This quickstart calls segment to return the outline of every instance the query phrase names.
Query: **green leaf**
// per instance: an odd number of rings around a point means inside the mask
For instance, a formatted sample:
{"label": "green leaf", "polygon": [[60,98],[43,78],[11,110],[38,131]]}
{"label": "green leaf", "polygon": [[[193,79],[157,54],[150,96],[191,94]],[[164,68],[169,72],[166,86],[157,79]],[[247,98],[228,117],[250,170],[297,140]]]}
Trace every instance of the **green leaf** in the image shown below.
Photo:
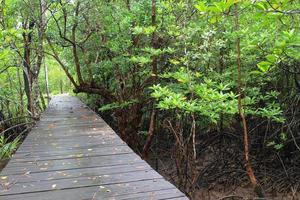
{"label": "green leaf", "polygon": [[218,20],[217,16],[213,16],[209,21],[211,21],[209,22],[213,24],[216,23]]}
{"label": "green leaf", "polygon": [[268,147],[276,145],[275,141],[272,141],[267,144]]}
{"label": "green leaf", "polygon": [[263,72],[264,72],[268,71],[272,63],[271,63],[267,61],[263,61],[257,64],[257,65],[259,69]]}
{"label": "green leaf", "polygon": [[277,60],[275,55],[271,54],[270,54],[266,56],[266,59],[271,63],[275,63],[276,61]]}
{"label": "green leaf", "polygon": [[277,150],[281,150],[284,146],[283,144],[277,144],[273,146],[275,147],[274,148]]}
{"label": "green leaf", "polygon": [[175,59],[171,59],[169,60],[171,64],[175,65],[179,65],[181,63],[177,60]]}
{"label": "green leaf", "polygon": [[262,10],[266,10],[266,8],[263,2],[260,2],[256,4],[256,7]]}
{"label": "green leaf", "polygon": [[206,12],[207,10],[207,6],[203,3],[205,2],[199,2],[196,6],[195,4],[195,8],[201,12]]}

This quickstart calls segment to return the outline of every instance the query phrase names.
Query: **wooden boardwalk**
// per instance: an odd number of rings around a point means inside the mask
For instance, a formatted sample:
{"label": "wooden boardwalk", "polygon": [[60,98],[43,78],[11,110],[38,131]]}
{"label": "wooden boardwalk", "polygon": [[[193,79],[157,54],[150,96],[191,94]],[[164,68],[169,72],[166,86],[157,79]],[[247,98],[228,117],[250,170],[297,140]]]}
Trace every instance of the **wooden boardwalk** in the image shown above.
{"label": "wooden boardwalk", "polygon": [[167,181],[129,148],[103,120],[76,98],[65,95],[53,97],[50,103],[49,108],[45,111],[37,125],[30,133],[0,175],[1,187],[0,196],[0,200],[62,200],[131,199],[135,200],[142,199],[189,199],[173,185]]}

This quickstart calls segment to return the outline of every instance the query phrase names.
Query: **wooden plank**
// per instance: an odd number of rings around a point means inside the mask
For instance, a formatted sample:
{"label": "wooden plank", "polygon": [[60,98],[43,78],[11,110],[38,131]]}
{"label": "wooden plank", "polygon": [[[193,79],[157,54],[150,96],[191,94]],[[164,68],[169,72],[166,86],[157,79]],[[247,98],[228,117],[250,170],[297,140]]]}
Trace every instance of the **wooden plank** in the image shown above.
{"label": "wooden plank", "polygon": [[77,157],[78,154],[85,154],[83,155],[84,157],[91,156],[96,156],[111,155],[123,153],[131,153],[132,151],[127,145],[113,146],[106,146],[102,147],[98,145],[95,145],[94,148],[73,149],[69,149],[46,151],[31,151],[29,152],[23,151],[15,155],[13,160],[10,162],[16,162],[33,161],[37,161],[53,159],[70,158]]}
{"label": "wooden plank", "polygon": [[61,160],[51,160],[32,162],[25,162],[21,164],[13,162],[9,162],[5,168],[0,175],[19,174],[24,174],[28,172],[51,171],[55,171],[55,170],[59,171],[64,170],[78,168],[90,167],[99,166],[109,166],[120,165],[128,163],[133,164],[131,163],[136,163],[143,162],[138,156],[133,153],[116,155],[109,155],[98,157],[83,157],[83,155],[78,155],[78,158],[73,158]]}
{"label": "wooden plank", "polygon": [[85,147],[89,145],[108,146],[115,146],[122,145],[126,144],[122,141],[118,139],[113,139],[97,137],[91,137],[87,136],[85,137],[77,138],[75,137],[72,141],[71,137],[70,139],[59,139],[55,140],[49,139],[48,141],[46,140],[42,140],[34,142],[31,143],[31,145],[27,142],[18,149],[21,149],[17,151],[17,153],[20,151],[39,151],[44,150],[47,148],[56,149],[60,149],[81,147]]}
{"label": "wooden plank", "polygon": [[104,166],[106,167],[99,166],[86,168],[81,168],[71,169],[59,171],[37,172],[30,172],[23,174],[19,174],[7,176],[0,176],[0,179],[3,180],[2,183],[11,183],[18,182],[16,183],[36,182],[40,181],[60,179],[67,178],[74,178],[81,177],[90,176],[109,175],[122,173],[126,172],[141,171],[148,171],[153,169],[149,166],[142,162],[140,163],[126,164],[122,165],[110,166]]}
{"label": "wooden plank", "polygon": [[[130,153],[134,153],[132,151],[119,149],[119,150],[113,150],[113,151],[109,153],[103,152],[94,152],[90,153],[80,152],[73,154],[63,155],[65,154],[57,155],[44,156],[42,157],[38,156],[16,159],[13,160],[12,163],[16,163],[19,165],[23,164],[21,163],[36,162],[46,161],[59,160],[63,160],[65,161],[67,159],[76,159],[79,157],[88,157],[88,158],[105,156],[120,155],[125,155]],[[115,149],[115,147],[113,148]]]}
{"label": "wooden plank", "polygon": [[174,189],[174,186],[170,184],[165,184],[165,180],[164,182],[162,178],[158,180],[149,180],[127,183],[122,183],[107,185],[100,187],[101,186],[96,186],[77,188],[62,190],[54,190],[42,192],[32,193],[20,194],[1,196],[1,200],[18,200],[22,199],[39,200],[52,200],[56,199],[71,200],[90,200],[95,199],[93,200],[112,199],[118,199],[119,196],[124,195],[129,195],[138,193],[142,193],[154,191],[158,190],[158,187],[160,190],[169,189]]}
{"label": "wooden plank", "polygon": [[74,178],[68,178],[58,179],[52,180],[52,179],[44,181],[19,183],[18,181],[14,182],[11,188],[3,189],[0,193],[0,198],[4,195],[17,194],[21,194],[35,192],[39,192],[55,190],[61,190],[68,189],[85,187],[92,186],[102,186],[114,184],[134,182],[137,181],[151,180],[162,179],[162,177],[158,174],[152,170],[147,171],[136,171],[132,172],[120,173],[112,175],[102,175],[94,174],[90,176],[82,176]]}
{"label": "wooden plank", "polygon": [[36,131],[37,132],[36,135],[33,136],[33,132],[32,130],[31,136],[28,137],[29,141],[34,140],[42,139],[46,138],[59,139],[61,135],[62,139],[63,137],[78,136],[90,136],[99,135],[106,136],[110,135],[111,136],[116,134],[113,131],[109,130],[102,128],[104,129],[99,129],[93,130],[95,129],[89,129],[83,131],[87,131],[89,132],[84,132],[82,131],[84,130],[74,129],[69,129],[59,133],[55,132],[57,131],[50,130],[46,131],[46,129],[43,134],[40,134],[40,133]]}
{"label": "wooden plank", "polygon": [[[23,147],[21,146],[22,149],[27,147],[28,148],[32,150],[39,149],[44,149],[45,146],[52,146],[51,148],[56,148],[60,146],[67,147],[73,147],[85,145],[89,144],[90,145],[98,144],[99,146],[110,145],[121,145],[125,143],[119,140],[105,139],[94,137],[88,138],[88,136],[75,140],[69,139],[63,139],[55,140],[49,139],[48,141],[46,140],[42,140],[37,143],[34,142],[33,141],[32,146],[27,145],[27,144]],[[56,144],[55,147],[53,147],[53,143],[54,144]]]}
{"label": "wooden plank", "polygon": [[[125,143],[123,143],[117,144],[119,143],[105,144],[93,143],[79,144],[73,143],[75,144],[67,144],[64,146],[58,146],[59,143],[54,143],[53,145],[51,142],[52,147],[51,148],[51,152],[52,150],[57,151],[71,150],[84,149],[97,148],[116,147],[120,147],[125,145]],[[20,150],[20,147],[17,152],[18,153],[23,153],[25,154],[37,152],[48,152],[47,148],[50,148],[46,146],[44,147],[46,148],[39,148],[33,149],[35,148],[29,148],[25,147]],[[54,144],[56,144],[55,147],[54,149]],[[17,155],[16,153],[13,157]]]}

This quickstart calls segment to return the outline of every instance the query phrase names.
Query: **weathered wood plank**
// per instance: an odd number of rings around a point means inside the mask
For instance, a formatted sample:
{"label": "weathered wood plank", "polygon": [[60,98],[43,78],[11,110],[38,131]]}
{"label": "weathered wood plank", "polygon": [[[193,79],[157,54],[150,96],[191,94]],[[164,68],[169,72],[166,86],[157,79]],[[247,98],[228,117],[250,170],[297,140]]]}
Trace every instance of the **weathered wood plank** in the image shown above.
{"label": "weathered wood plank", "polygon": [[[161,179],[157,180],[148,180],[135,182],[114,184],[102,186],[96,186],[76,188],[63,190],[54,190],[42,192],[11,195],[1,196],[1,200],[18,200],[22,199],[39,200],[54,200],[58,199],[69,200],[90,200],[95,199],[93,200],[112,199],[119,199],[120,196],[125,195],[129,195],[150,192],[159,190],[163,190],[174,189],[174,186],[170,184],[167,184]],[[146,199],[161,199],[159,198],[143,198]]]}
{"label": "weathered wood plank", "polygon": [[79,154],[80,155],[83,154],[83,157],[91,157],[108,155],[112,155],[124,153],[131,153],[132,151],[127,145],[117,146],[111,146],[99,147],[99,144],[98,146],[94,146],[94,148],[72,149],[61,150],[45,151],[23,151],[15,155],[13,160],[10,162],[18,162],[33,161],[52,160],[66,158],[64,159],[71,158],[77,158]]}
{"label": "weathered wood plank", "polygon": [[74,158],[59,160],[51,160],[31,162],[25,162],[19,163],[13,162],[9,162],[6,167],[1,174],[5,175],[14,174],[23,174],[29,172],[27,171],[33,172],[46,171],[65,170],[70,169],[87,167],[102,166],[111,166],[124,164],[128,163],[132,164],[135,163],[142,162],[138,156],[133,153],[128,154],[112,155],[107,155],[99,157],[83,157],[83,155],[78,155],[78,157]]}
{"label": "weathered wood plank", "polygon": [[142,162],[140,163],[128,164],[112,166],[107,166],[103,167],[99,166],[94,167],[84,168],[71,169],[59,171],[37,172],[30,172],[23,174],[10,175],[10,176],[6,178],[5,176],[0,176],[0,179],[3,179],[3,183],[8,182],[8,183],[17,182],[19,183],[34,182],[49,180],[61,179],[66,178],[74,178],[78,177],[91,176],[106,175],[123,173],[127,172],[140,171],[148,171],[153,169],[149,166]]}
{"label": "weathered wood plank", "polygon": [[82,176],[74,178],[67,178],[59,179],[51,180],[53,179],[48,180],[33,182],[18,183],[17,179],[12,188],[3,189],[0,193],[0,198],[4,195],[27,193],[36,192],[50,191],[55,189],[60,190],[68,189],[85,187],[92,186],[102,186],[114,184],[134,182],[137,181],[151,180],[162,179],[162,177],[158,174],[152,170],[147,171],[137,171],[124,173],[120,173],[112,175],[102,175],[94,174],[91,176]]}

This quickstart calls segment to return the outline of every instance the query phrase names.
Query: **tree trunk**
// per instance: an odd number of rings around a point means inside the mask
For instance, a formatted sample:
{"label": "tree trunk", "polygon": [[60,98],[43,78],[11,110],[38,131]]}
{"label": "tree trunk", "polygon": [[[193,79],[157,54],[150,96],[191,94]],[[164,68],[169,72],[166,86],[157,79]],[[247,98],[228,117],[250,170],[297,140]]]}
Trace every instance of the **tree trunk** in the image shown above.
{"label": "tree trunk", "polygon": [[40,103],[40,99],[44,98],[39,96],[43,93],[41,93],[39,87],[39,81],[38,76],[39,78],[40,71],[44,58],[44,46],[45,26],[46,26],[45,21],[46,3],[44,0],[40,0],[39,9],[39,16],[37,25],[38,35],[38,39],[37,37],[38,42],[37,53],[36,51],[37,57],[36,63],[33,67],[32,74],[32,81],[33,105],[35,109],[35,115],[37,116],[40,112],[42,109]]}
{"label": "tree trunk", "polygon": [[[28,110],[31,114],[33,116],[35,115],[34,112],[32,94],[32,78],[30,57],[31,51],[30,47],[32,39],[32,34],[31,32],[35,24],[32,20],[31,22],[30,20],[28,28],[29,32],[28,34],[24,33],[23,34],[24,49],[23,60],[23,64],[24,68],[23,73],[24,83],[24,87],[27,99],[27,108]],[[23,25],[25,26],[24,29],[26,29],[27,24]]]}
{"label": "tree trunk", "polygon": [[60,80],[60,93],[63,94],[63,82],[64,81]]}
{"label": "tree trunk", "polygon": [[[238,37],[236,41],[237,59],[237,67],[238,75],[237,79],[238,95],[238,110],[241,120],[242,120],[243,130],[244,151],[245,165],[248,177],[255,191],[259,198],[264,198],[264,194],[262,189],[256,178],[250,159],[249,142],[249,137],[247,123],[244,113],[242,102],[242,89],[241,68],[241,53],[240,42],[240,38]],[[236,2],[235,5],[235,21],[236,31],[239,31],[239,23],[238,6]]]}
{"label": "tree trunk", "polygon": [[22,85],[23,86],[21,77],[20,73],[20,69],[18,67],[17,72],[17,74],[19,86],[19,91],[20,105],[21,105],[19,109],[19,112],[21,116],[24,114],[24,109],[23,94],[23,89]]}
{"label": "tree trunk", "polygon": [[[143,149],[143,156],[145,159],[148,155],[148,152],[151,146],[152,141],[154,137],[155,129],[156,113],[155,104],[153,101],[152,107],[152,111],[151,116],[148,133],[147,139]],[[156,85],[157,81],[157,56],[153,56],[152,61],[152,73],[154,76],[154,82]],[[152,0],[152,16],[151,18],[152,22],[152,26],[155,27],[156,25],[156,0]],[[155,30],[152,35],[152,41],[151,41],[153,49],[157,49],[157,35]]]}
{"label": "tree trunk", "polygon": [[44,67],[45,77],[45,83],[47,98],[47,105],[49,103],[50,99],[50,93],[49,84],[48,71],[48,67],[46,63],[44,63]]}

